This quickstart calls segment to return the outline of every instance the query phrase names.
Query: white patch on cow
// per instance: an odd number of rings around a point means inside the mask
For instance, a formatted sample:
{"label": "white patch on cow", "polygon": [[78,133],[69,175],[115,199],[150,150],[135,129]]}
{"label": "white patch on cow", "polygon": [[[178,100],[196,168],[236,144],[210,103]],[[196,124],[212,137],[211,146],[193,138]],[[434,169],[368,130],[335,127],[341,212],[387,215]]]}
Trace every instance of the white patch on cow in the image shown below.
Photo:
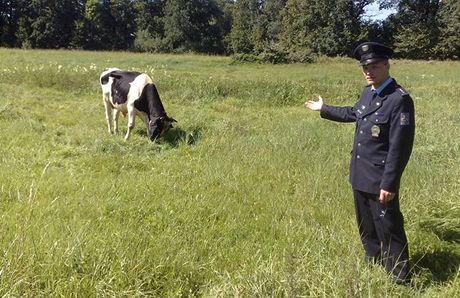
{"label": "white patch on cow", "polygon": [[[114,121],[115,123],[115,132],[117,132],[118,128],[118,109],[112,117],[113,108],[114,110],[113,104],[111,98],[111,86],[113,82],[113,78],[109,78],[108,82],[105,84],[101,84],[103,99],[103,101],[105,109],[106,119],[108,126],[108,130],[110,134],[114,134],[113,126]],[[109,68],[101,74],[100,78],[100,82],[101,82],[102,77],[109,73],[120,69],[116,68]]]}

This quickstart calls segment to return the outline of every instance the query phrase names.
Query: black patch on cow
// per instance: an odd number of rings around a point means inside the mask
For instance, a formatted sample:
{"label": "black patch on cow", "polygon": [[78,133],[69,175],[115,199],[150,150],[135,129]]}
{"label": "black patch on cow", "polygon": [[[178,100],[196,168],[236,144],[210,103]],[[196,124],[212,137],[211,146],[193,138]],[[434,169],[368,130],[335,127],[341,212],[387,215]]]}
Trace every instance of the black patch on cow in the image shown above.
{"label": "black patch on cow", "polygon": [[134,107],[138,110],[147,113],[150,121],[153,118],[162,117],[166,115],[166,113],[161,101],[159,94],[154,84],[146,84],[143,89],[140,98],[134,102]]}
{"label": "black patch on cow", "polygon": [[118,104],[124,104],[127,100],[127,96],[131,87],[130,83],[134,81],[136,77],[142,74],[138,72],[118,71],[113,71],[108,74],[104,75],[101,79],[101,84],[105,84],[109,81],[109,77],[113,77],[113,82],[111,88],[111,94],[113,103]]}
{"label": "black patch on cow", "polygon": [[104,85],[108,83],[110,75],[110,73],[109,73],[105,74],[105,75],[101,77],[101,84],[105,84]]}

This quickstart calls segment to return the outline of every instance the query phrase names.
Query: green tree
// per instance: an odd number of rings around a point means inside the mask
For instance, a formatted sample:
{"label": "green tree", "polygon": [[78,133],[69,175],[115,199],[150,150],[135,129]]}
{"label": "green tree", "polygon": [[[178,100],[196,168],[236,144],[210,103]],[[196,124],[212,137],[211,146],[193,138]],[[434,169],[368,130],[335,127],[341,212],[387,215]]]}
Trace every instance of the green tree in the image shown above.
{"label": "green tree", "polygon": [[309,50],[316,54],[332,56],[349,54],[352,47],[361,37],[361,19],[364,12],[364,8],[371,0],[362,0],[358,1],[346,0],[288,0],[285,8],[283,12],[283,31],[281,35],[281,39],[284,47],[290,51],[302,51]]}
{"label": "green tree", "polygon": [[267,0],[263,1],[258,1],[258,8],[252,32],[252,37],[254,45],[254,49],[256,53],[264,51],[276,51],[280,49],[278,44],[282,30],[282,12],[286,4],[287,0]]}
{"label": "green tree", "polygon": [[110,28],[112,28],[110,39],[112,40],[111,45],[113,49],[120,49],[124,50],[132,48],[135,37],[136,29],[136,12],[133,1],[119,0],[111,0],[109,4]]}
{"label": "green tree", "polygon": [[260,10],[260,1],[254,0],[237,0],[234,5],[232,15],[233,15],[232,22],[232,28],[229,37],[232,52],[237,53],[253,53],[256,44],[254,36],[254,32],[257,20]]}
{"label": "green tree", "polygon": [[82,1],[76,0],[58,0],[54,1],[54,5],[53,9],[54,16],[52,20],[54,29],[52,38],[55,42],[51,44],[55,48],[64,48],[69,46],[74,35],[75,31],[75,25],[76,21],[80,16],[82,12]]}
{"label": "green tree", "polygon": [[[318,26],[312,31],[313,48],[316,53],[323,55],[333,56],[338,55],[345,55],[349,54],[354,45],[360,36],[360,18],[363,12],[360,11],[361,7],[355,6],[354,1],[346,0],[329,0],[328,2],[319,2],[315,11],[316,15],[322,13],[321,21],[316,23]],[[328,7],[332,7],[332,8],[329,14],[327,13]]]}
{"label": "green tree", "polygon": [[6,46],[11,47],[16,45],[16,36],[18,14],[18,10],[17,1],[5,0],[0,0],[0,46]]}
{"label": "green tree", "polygon": [[163,20],[164,14],[165,0],[139,0],[134,3],[136,12],[136,24],[137,28],[136,37],[134,43],[135,50],[141,51],[158,52],[164,51],[162,44],[162,40],[164,36],[164,27]]}
{"label": "green tree", "polygon": [[133,1],[115,0],[88,0],[85,4],[83,16],[76,23],[76,33],[72,43],[77,47],[81,47],[86,49],[99,50],[124,50],[131,49],[134,43],[136,28],[136,13]]}
{"label": "green tree", "polygon": [[308,35],[310,30],[308,22],[312,17],[313,13],[307,0],[288,0],[285,9],[283,10],[282,23],[282,32],[280,37],[284,47],[290,50],[297,50],[301,48],[312,49],[311,43],[308,39]]}
{"label": "green tree", "polygon": [[460,47],[460,2],[455,0],[377,0],[381,8],[392,8],[396,10],[396,13],[390,16],[380,24],[372,23],[366,27],[372,39],[382,41],[393,46],[398,57],[414,59],[427,59],[431,58],[450,59],[458,59],[460,55],[459,51]]}
{"label": "green tree", "polygon": [[232,52],[230,36],[230,33],[232,29],[233,13],[234,4],[235,4],[234,0],[217,0],[218,6],[221,12],[219,17],[217,18],[217,22],[221,32],[223,46],[224,48],[224,53],[227,54]]}
{"label": "green tree", "polygon": [[56,48],[67,47],[72,39],[74,34],[75,22],[79,14],[78,8],[81,2],[77,0],[37,0],[27,1],[21,0],[17,2],[18,4],[18,30],[16,35],[19,41],[23,46],[41,48]]}
{"label": "green tree", "polygon": [[165,0],[138,0],[134,2],[136,14],[136,24],[138,30],[146,30],[150,35],[155,36],[164,36],[164,27],[162,19],[164,15]]}
{"label": "green tree", "polygon": [[200,52],[221,53],[224,51],[221,28],[218,23],[221,13],[216,1],[209,0],[177,0],[166,2],[164,18],[164,43],[168,50],[177,52],[190,51]]}
{"label": "green tree", "polygon": [[437,58],[448,59],[460,59],[460,2],[457,0],[444,0],[441,4],[437,18],[437,22],[439,25],[439,33],[440,31],[438,42],[434,50]]}
{"label": "green tree", "polygon": [[85,4],[83,17],[77,21],[75,38],[73,43],[77,46],[86,49],[98,50],[99,49],[109,49],[111,41],[109,37],[113,31],[110,29],[111,19],[109,12],[109,1],[87,0]]}
{"label": "green tree", "polygon": [[423,59],[432,58],[434,54],[433,50],[436,46],[439,34],[437,16],[440,4],[440,0],[400,0],[397,4],[397,12],[391,20],[391,27],[394,31],[393,35],[395,52],[396,56],[414,59]]}
{"label": "green tree", "polygon": [[87,0],[78,1],[77,12],[78,10],[78,16],[75,21],[74,26],[74,33],[72,39],[69,44],[68,48],[81,48],[86,49],[90,43],[91,37],[90,24],[86,16],[86,12]]}

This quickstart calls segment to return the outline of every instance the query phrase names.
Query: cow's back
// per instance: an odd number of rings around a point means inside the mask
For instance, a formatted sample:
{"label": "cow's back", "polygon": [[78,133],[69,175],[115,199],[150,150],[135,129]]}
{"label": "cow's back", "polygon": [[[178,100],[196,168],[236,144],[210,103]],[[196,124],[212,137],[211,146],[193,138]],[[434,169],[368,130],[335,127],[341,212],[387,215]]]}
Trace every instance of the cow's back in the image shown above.
{"label": "cow's back", "polygon": [[113,72],[117,71],[121,71],[120,69],[116,68],[110,68],[101,73],[100,78],[100,83],[102,87],[106,86],[110,81],[110,74]]}
{"label": "cow's back", "polygon": [[113,104],[123,104],[127,102],[128,94],[131,88],[131,84],[141,73],[137,72],[133,72],[117,70],[110,71],[112,72],[107,72],[101,76],[101,85],[105,85],[109,83],[111,78],[111,100]]}

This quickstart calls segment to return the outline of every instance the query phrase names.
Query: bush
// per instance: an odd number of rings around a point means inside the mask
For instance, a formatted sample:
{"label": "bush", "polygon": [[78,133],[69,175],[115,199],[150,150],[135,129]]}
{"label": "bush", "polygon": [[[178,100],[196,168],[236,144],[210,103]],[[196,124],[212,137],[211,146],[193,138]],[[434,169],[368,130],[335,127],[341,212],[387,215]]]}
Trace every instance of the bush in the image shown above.
{"label": "bush", "polygon": [[306,49],[302,49],[290,52],[288,56],[288,61],[291,63],[309,63],[313,62],[314,58],[314,55],[311,49],[305,48]]}
{"label": "bush", "polygon": [[136,37],[134,41],[134,48],[136,51],[143,52],[164,52],[165,50],[163,43],[162,38],[158,37],[152,37],[148,31],[146,30],[141,30],[137,32]]}
{"label": "bush", "polygon": [[274,64],[287,63],[289,62],[288,57],[289,53],[283,48],[277,44],[274,43],[269,45],[258,55],[260,60],[264,62],[268,62]]}
{"label": "bush", "polygon": [[258,54],[237,53],[233,55],[233,61],[238,62],[246,62],[269,63],[275,64],[294,63],[311,63],[314,59],[314,55],[311,49],[307,48],[304,48],[296,50],[287,50],[278,44],[273,43],[273,44],[268,45]]}
{"label": "bush", "polygon": [[232,61],[235,62],[261,62],[259,57],[257,55],[253,54],[239,53],[235,53],[232,57]]}

